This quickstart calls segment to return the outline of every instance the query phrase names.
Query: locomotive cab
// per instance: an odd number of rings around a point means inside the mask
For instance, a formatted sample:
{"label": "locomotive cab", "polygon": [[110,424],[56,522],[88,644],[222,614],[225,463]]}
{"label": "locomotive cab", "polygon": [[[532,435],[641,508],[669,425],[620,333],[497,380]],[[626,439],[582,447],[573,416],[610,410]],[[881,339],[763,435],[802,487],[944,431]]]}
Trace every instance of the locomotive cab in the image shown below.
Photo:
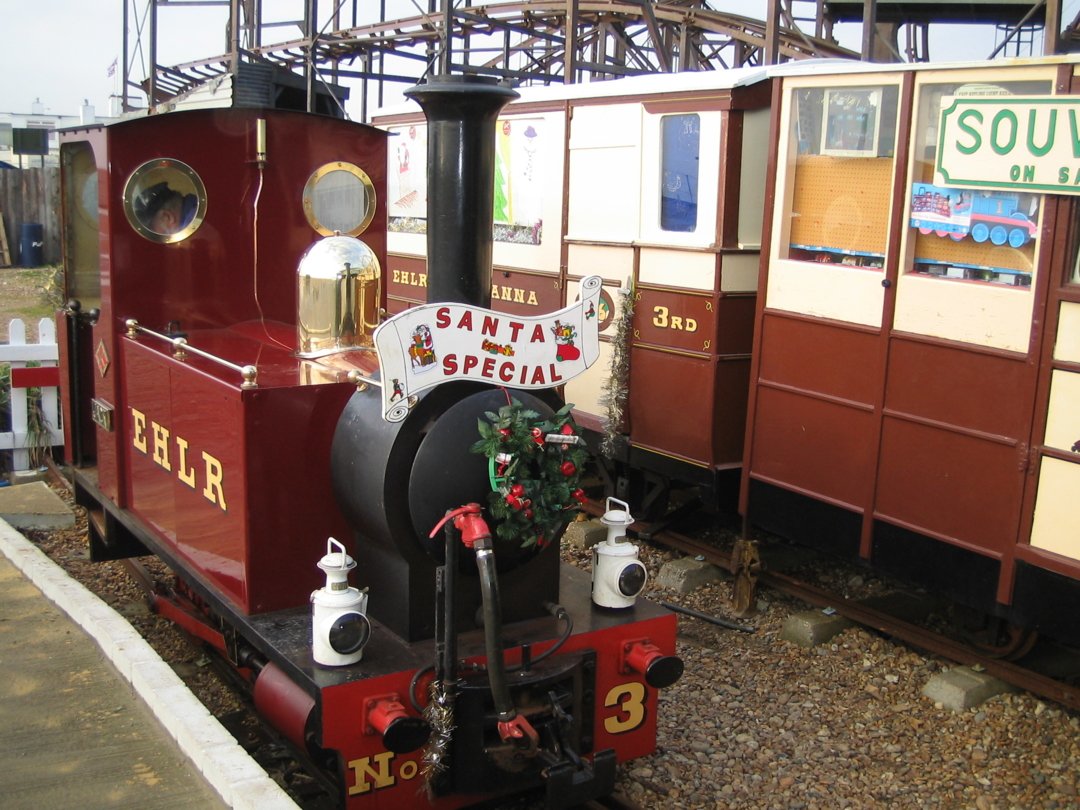
{"label": "locomotive cab", "polygon": [[[325,462],[330,442],[323,424],[334,422],[354,388],[345,378],[351,369],[371,374],[377,366],[370,352],[349,352],[321,361],[298,357],[299,265],[312,243],[337,233],[361,238],[374,266],[381,266],[385,253],[384,217],[375,187],[382,184],[385,136],[376,129],[327,118],[274,110],[192,110],[66,133],[63,149],[69,242],[68,315],[62,322],[74,377],[65,389],[68,423],[74,427],[67,458],[87,471],[76,480],[91,505],[102,500],[119,504],[158,530],[170,556],[191,568],[246,615],[303,603],[315,583],[283,572],[308,568],[328,536],[348,536],[349,530],[334,502]],[[95,528],[92,540],[95,557],[124,556],[136,547],[123,529]],[[287,470],[254,488],[247,469]],[[97,231],[84,221],[97,213]],[[290,146],[304,141],[302,158]]]}

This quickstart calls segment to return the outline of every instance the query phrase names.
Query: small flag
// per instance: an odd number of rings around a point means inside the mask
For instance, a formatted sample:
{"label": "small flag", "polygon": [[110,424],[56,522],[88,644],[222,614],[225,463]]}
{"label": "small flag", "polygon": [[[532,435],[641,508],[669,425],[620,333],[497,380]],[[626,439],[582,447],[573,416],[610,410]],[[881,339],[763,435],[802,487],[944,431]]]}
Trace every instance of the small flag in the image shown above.
{"label": "small flag", "polygon": [[117,68],[118,57],[113,60],[107,71],[107,77],[114,77]]}

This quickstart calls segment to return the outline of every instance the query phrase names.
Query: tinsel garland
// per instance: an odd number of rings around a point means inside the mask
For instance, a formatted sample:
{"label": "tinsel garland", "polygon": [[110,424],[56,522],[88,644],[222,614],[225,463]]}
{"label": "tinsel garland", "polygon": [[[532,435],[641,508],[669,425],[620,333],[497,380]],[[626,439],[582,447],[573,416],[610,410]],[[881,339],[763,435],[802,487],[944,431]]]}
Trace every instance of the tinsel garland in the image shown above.
{"label": "tinsel garland", "polygon": [[480,438],[471,448],[473,452],[487,456],[492,469],[493,490],[489,497],[488,509],[497,539],[516,543],[523,548],[543,547],[556,538],[586,497],[579,484],[588,458],[586,447],[570,414],[573,405],[567,404],[549,419],[544,419],[535,411],[525,408],[519,400],[512,400],[497,412],[485,412],[486,419],[477,420]]}
{"label": "tinsel garland", "polygon": [[424,717],[432,730],[422,756],[422,775],[429,786],[446,768],[446,756],[449,750],[454,728],[453,706],[452,701],[442,682],[437,679],[432,681],[429,692],[429,701],[423,710]]}
{"label": "tinsel garland", "polygon": [[620,444],[625,441],[621,431],[623,425],[627,400],[630,363],[630,341],[635,298],[632,280],[617,291],[619,297],[618,316],[614,322],[611,341],[612,351],[609,374],[603,383],[599,403],[604,411],[603,421],[604,437],[599,448],[606,458],[615,458],[618,454]]}

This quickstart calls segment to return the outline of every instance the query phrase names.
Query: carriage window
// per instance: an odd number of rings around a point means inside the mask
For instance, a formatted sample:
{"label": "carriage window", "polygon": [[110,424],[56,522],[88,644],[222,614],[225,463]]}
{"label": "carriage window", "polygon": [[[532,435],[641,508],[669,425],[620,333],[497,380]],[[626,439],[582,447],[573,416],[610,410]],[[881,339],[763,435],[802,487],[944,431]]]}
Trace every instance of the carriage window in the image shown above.
{"label": "carriage window", "polygon": [[699,148],[700,144],[700,117],[696,114],[666,116],[662,119],[661,136],[662,181],[661,190],[661,227],[663,231],[694,232],[697,225]]}
{"label": "carriage window", "polygon": [[908,272],[928,277],[972,281],[1025,289],[1031,287],[1043,195],[1021,191],[951,187],[943,177],[934,175],[943,109],[952,105],[954,99],[991,99],[1013,95],[1044,95],[1053,91],[1049,81],[1014,81],[995,84],[934,83],[922,86],[917,99],[908,223],[914,240]]}
{"label": "carriage window", "polygon": [[142,164],[129,178],[124,189],[124,210],[130,225],[145,238],[158,243],[174,243],[187,238],[198,229],[206,215],[207,202],[205,189],[201,179],[193,169],[180,161],[171,159],[158,159]]}
{"label": "carriage window", "polygon": [[367,174],[357,166],[343,162],[333,162],[320,167],[310,177],[303,191],[303,209],[309,224],[319,233],[325,236],[337,233],[358,236],[369,226],[374,216],[376,203],[374,186]]}
{"label": "carriage window", "polygon": [[896,139],[896,116],[900,90],[894,84],[795,89],[790,120],[792,153],[788,157],[788,198],[786,258],[856,267],[882,268],[886,250]]}

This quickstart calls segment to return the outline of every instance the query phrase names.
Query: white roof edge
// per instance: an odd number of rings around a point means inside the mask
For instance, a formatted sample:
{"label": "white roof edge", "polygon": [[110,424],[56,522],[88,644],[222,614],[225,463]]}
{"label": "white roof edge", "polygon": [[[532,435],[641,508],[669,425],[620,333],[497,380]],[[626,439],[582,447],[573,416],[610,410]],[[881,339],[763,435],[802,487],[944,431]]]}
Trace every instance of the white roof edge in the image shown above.
{"label": "white roof edge", "polygon": [[856,74],[865,73],[940,70],[981,69],[1073,63],[1080,61],[1080,54],[1031,57],[1014,57],[989,60],[907,63],[879,63],[835,58],[817,58],[791,61],[767,67],[768,78],[825,74]]}
{"label": "white roof edge", "polygon": [[[603,81],[579,83],[570,85],[531,86],[515,88],[521,97],[513,103],[523,103],[611,97],[626,95],[656,95],[666,93],[705,90],[724,90],[748,86],[764,81],[768,78],[767,68],[763,67],[746,67],[712,71],[697,71],[631,76]],[[407,101],[378,109],[372,114],[373,119],[389,116],[419,112],[419,107],[415,102]]]}

